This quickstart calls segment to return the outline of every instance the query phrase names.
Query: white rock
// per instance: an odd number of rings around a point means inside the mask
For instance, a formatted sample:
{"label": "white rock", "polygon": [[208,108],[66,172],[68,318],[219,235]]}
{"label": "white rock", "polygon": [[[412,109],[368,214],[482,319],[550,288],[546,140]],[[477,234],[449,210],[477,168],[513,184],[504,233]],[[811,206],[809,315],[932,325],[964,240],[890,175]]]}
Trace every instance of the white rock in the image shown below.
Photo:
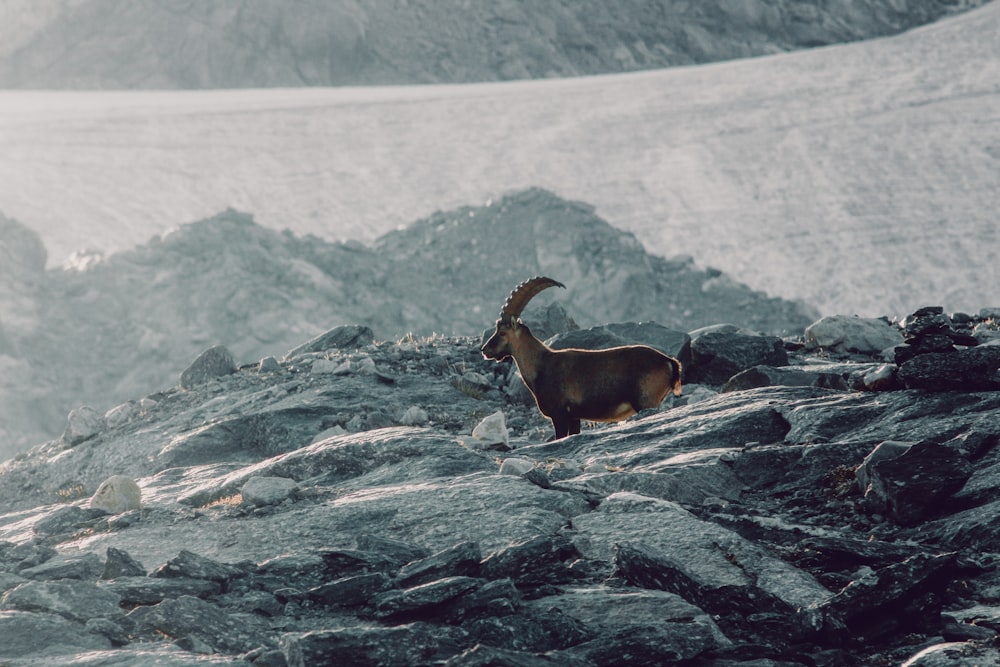
{"label": "white rock", "polygon": [[898,327],[880,319],[845,316],[827,316],[808,326],[805,330],[806,341],[811,346],[838,352],[855,352],[867,354],[874,354],[903,343],[903,337]]}
{"label": "white rock", "polygon": [[521,475],[529,471],[534,468],[534,462],[526,458],[518,457],[508,457],[502,462],[499,470],[500,474],[511,475]]}
{"label": "white rock", "polygon": [[89,406],[82,406],[68,413],[66,429],[63,434],[63,438],[70,446],[78,444],[94,436],[104,428],[104,421],[102,416],[93,408]]}
{"label": "white rock", "polygon": [[340,362],[325,358],[315,360],[312,365],[311,370],[312,373],[317,374],[333,373],[341,366]]}
{"label": "white rock", "polygon": [[298,483],[291,479],[280,477],[251,477],[243,486],[241,492],[244,501],[258,507],[279,504],[288,498],[297,491],[299,487]]}
{"label": "white rock", "polygon": [[497,411],[484,419],[473,429],[472,433],[473,439],[472,446],[480,449],[484,449],[496,445],[502,445],[507,446],[509,443],[509,432],[506,426],[504,413],[501,411]]}
{"label": "white rock", "polygon": [[411,406],[405,411],[399,421],[401,424],[409,426],[415,426],[427,424],[429,420],[428,412],[419,406]]}
{"label": "white rock", "polygon": [[376,370],[376,365],[374,360],[370,357],[362,357],[351,362],[351,372],[358,374],[374,374]]}
{"label": "white rock", "polygon": [[268,356],[261,359],[258,366],[258,373],[267,373],[279,371],[281,368],[279,363],[276,358],[272,356]]}
{"label": "white rock", "polygon": [[110,429],[126,423],[132,419],[137,414],[137,407],[135,403],[130,401],[117,406],[107,411],[104,416],[105,422]]}
{"label": "white rock", "polygon": [[90,499],[90,506],[95,509],[103,510],[111,514],[119,514],[132,510],[137,510],[141,508],[141,491],[137,483],[128,476],[117,475],[109,478],[102,483]]}

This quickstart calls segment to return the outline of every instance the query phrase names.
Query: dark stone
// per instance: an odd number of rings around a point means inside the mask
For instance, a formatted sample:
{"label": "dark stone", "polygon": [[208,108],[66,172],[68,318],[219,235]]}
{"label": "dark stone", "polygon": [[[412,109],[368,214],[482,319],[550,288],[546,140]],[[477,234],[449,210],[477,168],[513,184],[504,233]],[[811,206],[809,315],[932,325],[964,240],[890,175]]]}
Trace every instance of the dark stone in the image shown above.
{"label": "dark stone", "polygon": [[444,617],[447,622],[456,624],[471,618],[494,618],[508,616],[517,612],[521,597],[512,580],[506,578],[487,582],[478,588],[460,596],[447,605]]}
{"label": "dark stone", "polygon": [[105,580],[114,579],[121,577],[140,577],[146,574],[145,568],[125,551],[112,547],[108,547],[106,554],[106,561],[103,573],[100,578]]}
{"label": "dark stone", "polygon": [[83,623],[94,617],[112,618],[121,617],[123,613],[119,606],[120,597],[113,592],[100,587],[95,583],[67,579],[56,581],[29,581],[5,593],[0,601],[0,609],[50,613]]}
{"label": "dark stone", "polygon": [[738,333],[710,332],[699,335],[691,341],[692,360],[685,373],[685,378],[688,383],[694,383],[720,386],[736,374],[758,365],[777,366],[784,366],[788,364],[787,353],[780,338],[769,336],[761,336]]}
{"label": "dark stone", "polygon": [[18,574],[27,578],[41,580],[75,579],[80,580],[96,580],[101,573],[103,565],[99,556],[89,552],[56,557],[33,567],[21,569]]}
{"label": "dark stone", "polygon": [[139,606],[127,615],[135,624],[148,626],[174,639],[184,639],[198,643],[203,643],[215,651],[226,653],[242,653],[270,643],[269,631],[264,624],[253,620],[251,616],[244,614],[237,616],[228,614],[219,606],[194,597],[184,596],[176,599],[167,599],[153,606]]}
{"label": "dark stone", "polygon": [[902,364],[897,375],[906,387],[942,391],[983,391],[1000,390],[1000,346],[980,346],[947,353],[932,353],[915,356]]}
{"label": "dark stone", "polygon": [[247,574],[246,570],[236,566],[219,562],[199,555],[183,549],[178,555],[156,569],[150,576],[164,578],[175,578],[204,579],[218,582],[223,585],[230,580]]}
{"label": "dark stone", "polygon": [[374,339],[373,331],[368,326],[352,325],[343,325],[330,330],[294,348],[286,353],[285,358],[289,359],[303,354],[323,352],[332,349],[343,349],[363,347],[372,343]]}
{"label": "dark stone", "polygon": [[453,576],[402,590],[385,592],[375,598],[375,617],[382,618],[403,614],[418,613],[425,618],[433,612],[435,608],[481,586],[484,582],[480,579],[462,576]]}
{"label": "dark stone", "polygon": [[320,552],[324,567],[323,574],[327,580],[364,572],[375,571],[388,571],[397,566],[394,560],[382,554],[367,551],[344,549],[333,549]]}
{"label": "dark stone", "polygon": [[670,665],[693,659],[710,648],[716,646],[717,642],[706,625],[695,623],[693,619],[686,622],[680,621],[647,626],[627,626],[573,648],[571,652],[587,659],[597,665]]}
{"label": "dark stone", "polygon": [[587,628],[584,624],[559,610],[555,609],[537,612],[525,611],[516,614],[472,619],[463,623],[461,627],[474,642],[507,650],[537,652],[557,651],[571,647],[594,638],[596,633]]}
{"label": "dark stone", "polygon": [[402,567],[397,574],[397,580],[401,586],[409,587],[435,580],[445,576],[474,576],[478,574],[479,564],[482,557],[478,544],[473,542],[464,542],[417,561],[412,562]]}
{"label": "dark stone", "polygon": [[847,391],[849,387],[846,379],[840,374],[771,367],[772,366],[759,365],[738,373],[730,378],[721,388],[722,393],[737,391],[769,386],[807,386]]}
{"label": "dark stone", "polygon": [[587,659],[569,655],[565,652],[535,653],[502,649],[482,644],[478,644],[472,648],[450,659],[445,663],[445,667],[592,667],[593,663]]}
{"label": "dark stone", "polygon": [[32,658],[31,663],[40,664],[37,660],[41,649],[45,647],[59,647],[66,652],[76,652],[103,651],[111,649],[112,645],[107,637],[87,631],[81,622],[70,621],[58,615],[47,613],[34,613],[22,611],[0,611],[0,661],[6,664],[8,660],[16,660],[20,658]]}
{"label": "dark stone", "polygon": [[498,579],[508,577],[519,585],[560,584],[571,580],[576,577],[568,567],[568,561],[580,558],[579,552],[570,540],[564,536],[554,536],[542,535],[491,553],[481,562],[481,575],[489,579]]}
{"label": "dark stone", "polygon": [[406,667],[429,664],[445,639],[439,629],[420,623],[390,627],[366,626],[319,630],[298,634],[285,634],[281,640],[281,647],[289,665],[364,665],[370,667]]}
{"label": "dark stone", "polygon": [[361,606],[371,603],[376,595],[392,588],[394,584],[392,579],[386,573],[376,572],[347,577],[323,584],[308,591],[308,597],[315,601],[328,606],[339,606],[344,607]]}
{"label": "dark stone", "polygon": [[235,373],[238,369],[232,355],[225,346],[218,345],[203,351],[180,375],[180,386],[185,389],[190,389],[214,379]]}
{"label": "dark stone", "polygon": [[897,456],[872,462],[867,471],[868,484],[865,490],[865,500],[876,509],[887,511],[891,518],[902,525],[914,525],[941,508],[941,502],[959,490],[972,475],[973,468],[967,457],[954,449],[931,442],[920,442],[909,447]]}
{"label": "dark stone", "polygon": [[431,554],[427,549],[402,541],[371,534],[362,534],[357,539],[357,546],[359,550],[377,553],[385,557],[390,561],[400,566],[413,561],[423,559]]}
{"label": "dark stone", "polygon": [[853,640],[873,641],[890,634],[905,632],[933,633],[939,631],[942,623],[941,614],[943,589],[955,577],[956,553],[936,554],[918,554],[905,560],[858,577],[837,594],[821,604],[811,606],[802,612],[814,629],[820,631],[820,641],[827,645],[834,645],[848,639]]}
{"label": "dark stone", "polygon": [[142,576],[122,576],[117,578],[101,582],[99,586],[120,596],[123,604],[129,606],[156,604],[164,600],[188,596],[204,598],[219,594],[223,587],[217,582],[205,579],[175,578],[164,579]]}
{"label": "dark stone", "polygon": [[625,543],[617,545],[613,558],[618,576],[633,585],[673,593],[710,613],[724,615],[766,612],[788,612],[792,611],[783,601],[754,586],[720,585],[707,581],[688,571],[682,564],[642,546]]}
{"label": "dark stone", "polygon": [[36,534],[47,536],[63,535],[75,532],[89,526],[89,522],[100,518],[106,514],[103,510],[90,509],[71,505],[59,509],[35,523],[33,529]]}

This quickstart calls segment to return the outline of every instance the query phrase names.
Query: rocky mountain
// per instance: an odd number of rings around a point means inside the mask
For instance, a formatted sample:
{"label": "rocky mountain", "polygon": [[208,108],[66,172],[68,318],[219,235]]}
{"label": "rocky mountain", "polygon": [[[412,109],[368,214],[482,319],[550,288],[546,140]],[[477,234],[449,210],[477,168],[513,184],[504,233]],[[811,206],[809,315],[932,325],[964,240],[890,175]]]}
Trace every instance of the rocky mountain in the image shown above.
{"label": "rocky mountain", "polygon": [[692,667],[852,667],[901,664],[918,667],[997,664],[1000,615],[999,534],[1000,312],[955,318],[926,307],[898,325],[853,317],[823,318],[801,336],[783,340],[722,326],[694,333],[614,325],[604,329],[656,337],[687,362],[685,396],[621,424],[589,427],[580,435],[546,443],[551,429],[519,395],[508,365],[482,360],[476,337],[411,337],[378,343],[360,326],[336,328],[277,360],[237,370],[230,353],[219,346],[193,360],[176,384],[127,402],[105,415],[86,407],[71,413],[64,435],[0,465],[0,662],[13,665],[214,665],[287,667],[323,664],[406,665],[688,665]]}
{"label": "rocky mountain", "polygon": [[485,206],[442,212],[379,239],[373,246],[330,242],[262,228],[248,215],[232,211],[179,228],[138,248],[108,256],[78,255],[65,268],[45,270],[45,251],[35,235],[13,221],[5,220],[0,250],[16,260],[1,265],[7,274],[0,290],[0,360],[5,370],[0,386],[1,440],[7,453],[58,434],[66,413],[82,399],[103,409],[173,382],[186,360],[213,344],[225,344],[242,364],[282,355],[298,343],[335,325],[358,324],[372,328],[379,340],[393,340],[409,334],[476,335],[491,326],[508,292],[523,279],[544,273],[567,284],[566,292],[538,297],[539,306],[557,300],[584,327],[608,321],[651,320],[686,331],[725,319],[744,327],[770,332],[799,332],[818,315],[805,305],[768,297],[735,282],[718,271],[698,267],[690,257],[663,258],[647,253],[633,235],[612,228],[586,204],[566,201],[544,190],[530,189]]}
{"label": "rocky mountain", "polygon": [[453,3],[439,0],[410,0],[403,2],[228,0],[218,2],[89,0],[15,0],[0,7],[0,87],[37,88],[222,88],[490,81],[621,72],[755,56],[897,33],[979,4],[982,0],[852,0],[845,2],[775,0],[679,2],[675,0],[643,0],[624,7],[593,0],[563,0],[541,3],[524,0]]}

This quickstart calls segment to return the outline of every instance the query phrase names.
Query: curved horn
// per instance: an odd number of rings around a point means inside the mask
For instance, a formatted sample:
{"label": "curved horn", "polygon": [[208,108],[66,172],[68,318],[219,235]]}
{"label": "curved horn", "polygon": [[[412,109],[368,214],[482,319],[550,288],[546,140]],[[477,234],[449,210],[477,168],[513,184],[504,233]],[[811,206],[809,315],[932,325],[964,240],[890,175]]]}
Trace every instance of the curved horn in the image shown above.
{"label": "curved horn", "polygon": [[518,317],[530,300],[540,292],[552,286],[565,287],[562,283],[550,278],[537,276],[523,282],[514,288],[502,307],[500,315],[502,319],[510,320]]}

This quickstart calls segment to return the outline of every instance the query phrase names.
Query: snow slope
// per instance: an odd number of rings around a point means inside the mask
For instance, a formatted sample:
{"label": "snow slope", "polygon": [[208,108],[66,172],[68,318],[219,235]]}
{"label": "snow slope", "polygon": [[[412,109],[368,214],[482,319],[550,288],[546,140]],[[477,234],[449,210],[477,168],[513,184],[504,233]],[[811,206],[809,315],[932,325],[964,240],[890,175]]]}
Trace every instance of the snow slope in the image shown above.
{"label": "snow slope", "polygon": [[591,203],[612,223],[637,234],[650,250],[663,255],[688,254],[770,294],[806,300],[827,313],[901,314],[930,303],[967,310],[1000,303],[1000,270],[996,261],[1000,189],[1000,3],[895,37],[773,57],[635,74],[535,82],[422,87],[123,93],[0,92],[0,210],[40,232],[55,264],[80,247],[122,250],[182,222],[204,218],[228,206],[252,212],[263,225],[362,241],[441,209],[480,203],[516,188],[539,186]]}

